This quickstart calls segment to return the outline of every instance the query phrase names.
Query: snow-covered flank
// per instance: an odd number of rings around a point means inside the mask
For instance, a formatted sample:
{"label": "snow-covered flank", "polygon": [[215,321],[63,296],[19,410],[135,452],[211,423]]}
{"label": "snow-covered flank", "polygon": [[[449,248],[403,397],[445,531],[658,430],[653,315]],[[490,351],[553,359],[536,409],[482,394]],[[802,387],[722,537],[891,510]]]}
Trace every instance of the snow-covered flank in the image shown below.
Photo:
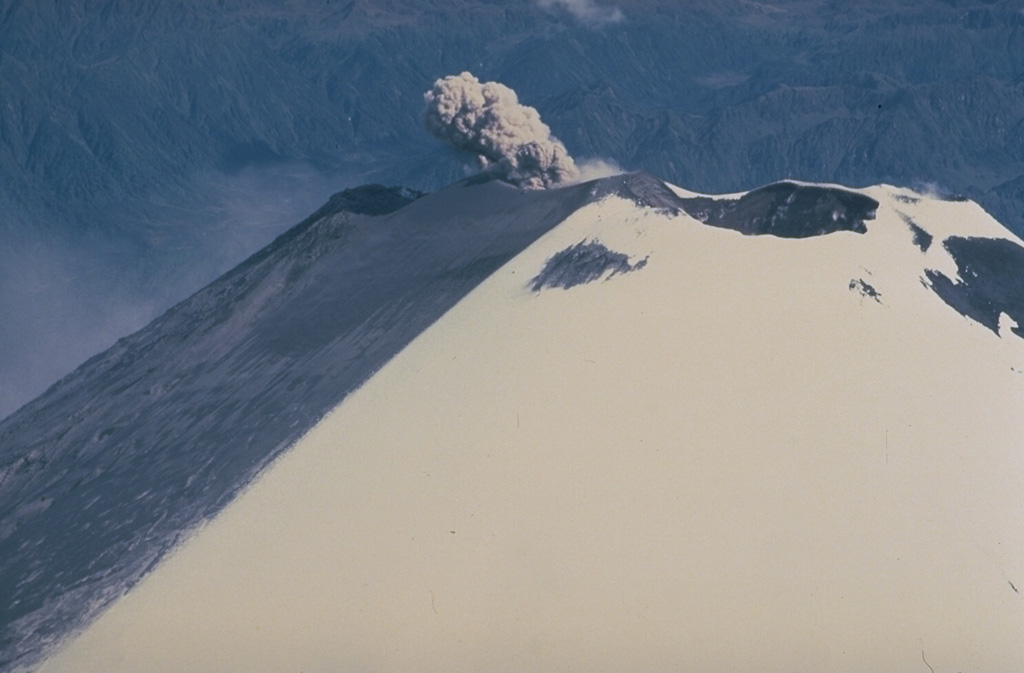
{"label": "snow-covered flank", "polygon": [[[41,670],[46,673],[201,671],[664,671],[921,670],[1024,671],[1024,512],[1019,497],[1024,490],[1024,339],[1004,338],[954,312],[922,279],[926,269],[957,267],[941,244],[949,235],[1009,237],[973,203],[899,202],[893,189],[861,190],[880,204],[865,233],[839,231],[810,239],[746,236],[612,194],[581,209],[490,276],[320,423],[215,520]],[[568,289],[533,291],[530,283],[555,253],[592,239],[632,259],[649,258],[644,270]],[[937,238],[923,255],[900,212]],[[881,304],[849,290],[850,279],[859,279],[885,297]]]}

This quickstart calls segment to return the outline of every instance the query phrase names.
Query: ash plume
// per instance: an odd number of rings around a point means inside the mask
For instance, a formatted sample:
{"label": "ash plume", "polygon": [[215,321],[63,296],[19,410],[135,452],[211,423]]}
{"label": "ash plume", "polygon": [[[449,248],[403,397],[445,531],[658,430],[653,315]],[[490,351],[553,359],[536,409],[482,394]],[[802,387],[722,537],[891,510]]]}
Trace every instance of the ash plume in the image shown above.
{"label": "ash plume", "polygon": [[536,109],[521,104],[513,89],[497,82],[481,82],[468,71],[436,80],[432,89],[424,93],[425,107],[423,121],[428,131],[458,148],[475,154],[483,168],[517,185],[532,188],[545,188],[575,181],[579,176],[579,170],[562,142],[552,135],[549,127],[542,122]]}

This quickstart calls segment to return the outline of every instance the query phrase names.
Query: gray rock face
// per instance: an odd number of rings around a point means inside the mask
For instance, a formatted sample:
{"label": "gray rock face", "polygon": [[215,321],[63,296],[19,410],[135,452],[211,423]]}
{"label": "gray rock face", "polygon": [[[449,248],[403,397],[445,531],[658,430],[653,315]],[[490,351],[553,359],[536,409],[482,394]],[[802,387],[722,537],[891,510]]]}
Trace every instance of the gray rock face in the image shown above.
{"label": "gray rock face", "polygon": [[874,218],[879,202],[861,194],[836,188],[802,185],[789,182],[782,182],[752,190],[738,199],[714,199],[701,197],[681,200],[682,208],[694,217],[709,225],[736,230],[747,235],[772,235],[785,238],[804,238],[818,236],[839,231],[866,232],[865,220]]}
{"label": "gray rock face", "polygon": [[1018,324],[1010,331],[1024,339],[1024,277],[1024,248],[1008,239],[953,237],[944,240],[943,245],[957,263],[960,280],[955,282],[940,272],[929,270],[927,276],[935,292],[948,304],[960,313],[982,324],[998,334],[1001,314],[1005,313]]}
{"label": "gray rock face", "polygon": [[874,218],[878,203],[869,197],[845,189],[801,184],[787,181],[766,185],[750,191],[735,199],[702,197],[682,198],[657,178],[645,171],[608,178],[595,183],[592,192],[597,199],[610,194],[628,199],[642,206],[685,213],[709,225],[736,230],[746,235],[771,235],[787,238],[806,238],[841,231],[866,232],[865,220]]}

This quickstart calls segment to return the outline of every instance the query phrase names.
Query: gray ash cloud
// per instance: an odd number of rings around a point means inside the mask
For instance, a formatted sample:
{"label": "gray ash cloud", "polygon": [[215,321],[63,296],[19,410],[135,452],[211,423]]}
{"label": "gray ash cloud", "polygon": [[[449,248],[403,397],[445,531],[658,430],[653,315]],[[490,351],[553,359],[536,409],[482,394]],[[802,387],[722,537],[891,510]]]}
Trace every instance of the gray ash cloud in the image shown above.
{"label": "gray ash cloud", "polygon": [[481,82],[468,71],[436,80],[432,88],[424,94],[425,108],[423,115],[424,124],[429,132],[458,148],[475,154],[483,168],[517,185],[532,188],[546,188],[575,181],[581,173],[563,143],[552,135],[550,129],[541,119],[536,109],[520,103],[514,90],[498,82]]}

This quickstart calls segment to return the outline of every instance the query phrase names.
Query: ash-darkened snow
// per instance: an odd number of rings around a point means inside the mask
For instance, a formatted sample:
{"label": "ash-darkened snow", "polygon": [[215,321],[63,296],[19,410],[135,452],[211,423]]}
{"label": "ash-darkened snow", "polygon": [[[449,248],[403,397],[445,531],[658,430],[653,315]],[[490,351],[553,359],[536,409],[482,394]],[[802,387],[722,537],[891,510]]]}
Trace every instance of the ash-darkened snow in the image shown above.
{"label": "ash-darkened snow", "polygon": [[910,217],[903,213],[899,213],[901,218],[912,232],[914,245],[918,247],[923,252],[927,252],[933,241],[933,236],[919,225]]}

